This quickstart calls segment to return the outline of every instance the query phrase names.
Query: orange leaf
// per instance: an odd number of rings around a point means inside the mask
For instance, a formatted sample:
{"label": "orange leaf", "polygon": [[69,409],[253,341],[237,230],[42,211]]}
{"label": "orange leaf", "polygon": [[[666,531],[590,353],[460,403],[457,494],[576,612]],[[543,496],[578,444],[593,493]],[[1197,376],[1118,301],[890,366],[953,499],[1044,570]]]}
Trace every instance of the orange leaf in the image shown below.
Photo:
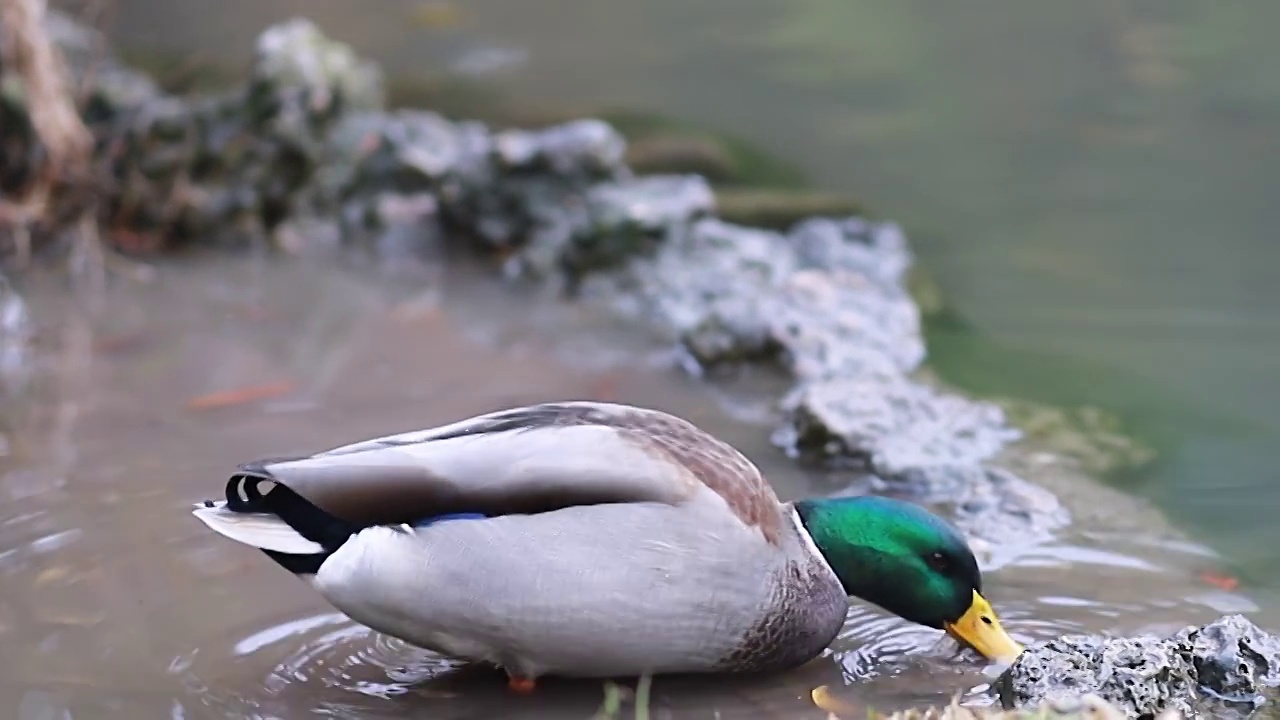
{"label": "orange leaf", "polygon": [[290,380],[281,382],[251,386],[216,392],[194,397],[187,402],[187,409],[200,410],[236,406],[284,395],[294,390],[294,384]]}
{"label": "orange leaf", "polygon": [[1198,575],[1201,581],[1225,591],[1231,591],[1236,589],[1239,585],[1239,580],[1234,577],[1209,571],[1203,571]]}

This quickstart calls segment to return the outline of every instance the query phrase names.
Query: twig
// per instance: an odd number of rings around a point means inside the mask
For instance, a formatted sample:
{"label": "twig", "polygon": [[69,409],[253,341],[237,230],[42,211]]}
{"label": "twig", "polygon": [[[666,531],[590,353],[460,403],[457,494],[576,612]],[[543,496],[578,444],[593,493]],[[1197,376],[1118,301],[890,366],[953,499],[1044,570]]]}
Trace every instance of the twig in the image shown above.
{"label": "twig", "polygon": [[65,58],[48,33],[46,24],[47,0],[0,0],[0,24],[5,52],[4,65],[12,68],[22,80],[27,112],[38,143],[44,150],[45,162],[35,169],[35,180],[10,214],[17,262],[24,265],[32,253],[31,229],[35,225],[44,221],[52,231],[58,229],[63,211],[67,212],[67,225],[76,232],[71,260],[74,270],[87,279],[94,297],[102,290],[104,257],[97,229],[97,205],[93,185],[93,161],[94,137],[82,121]]}

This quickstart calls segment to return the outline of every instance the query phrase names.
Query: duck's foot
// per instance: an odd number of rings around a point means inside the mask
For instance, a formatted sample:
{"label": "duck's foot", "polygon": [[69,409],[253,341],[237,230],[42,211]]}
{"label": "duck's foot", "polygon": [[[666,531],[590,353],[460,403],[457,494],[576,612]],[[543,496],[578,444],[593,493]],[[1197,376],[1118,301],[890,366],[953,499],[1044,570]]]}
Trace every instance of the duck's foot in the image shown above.
{"label": "duck's foot", "polygon": [[536,685],[536,679],[524,677],[508,673],[508,685],[510,690],[519,694],[529,694],[535,691]]}

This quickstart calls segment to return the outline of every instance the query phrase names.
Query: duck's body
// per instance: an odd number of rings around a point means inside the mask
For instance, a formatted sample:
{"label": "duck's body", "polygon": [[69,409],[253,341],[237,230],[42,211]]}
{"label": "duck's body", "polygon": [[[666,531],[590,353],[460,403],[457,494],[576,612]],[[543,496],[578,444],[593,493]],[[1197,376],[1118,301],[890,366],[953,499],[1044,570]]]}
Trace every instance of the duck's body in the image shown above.
{"label": "duck's body", "polygon": [[566,402],[496,412],[438,428],[362,442],[303,458],[245,464],[227,485],[227,502],[202,504],[195,513],[215,531],[264,550],[278,563],[306,578],[336,608],[369,628],[451,656],[494,663],[520,678],[785,669],[815,657],[837,636],[847,612],[849,583],[815,544],[800,508],[781,503],[753,464],[731,447],[683,420],[657,411],[615,404]]}

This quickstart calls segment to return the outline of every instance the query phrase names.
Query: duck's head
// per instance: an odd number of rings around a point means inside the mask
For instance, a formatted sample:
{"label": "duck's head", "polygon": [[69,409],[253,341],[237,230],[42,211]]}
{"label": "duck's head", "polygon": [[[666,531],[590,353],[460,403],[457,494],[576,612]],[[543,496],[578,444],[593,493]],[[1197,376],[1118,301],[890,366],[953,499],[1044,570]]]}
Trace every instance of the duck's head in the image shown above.
{"label": "duck's head", "polygon": [[982,578],[975,557],[965,541],[950,524],[915,504],[879,497],[864,496],[800,501],[795,507],[806,529],[849,595],[868,601],[909,621],[945,631],[991,660],[1010,664],[1024,649],[1005,632],[987,600],[981,594]]}

